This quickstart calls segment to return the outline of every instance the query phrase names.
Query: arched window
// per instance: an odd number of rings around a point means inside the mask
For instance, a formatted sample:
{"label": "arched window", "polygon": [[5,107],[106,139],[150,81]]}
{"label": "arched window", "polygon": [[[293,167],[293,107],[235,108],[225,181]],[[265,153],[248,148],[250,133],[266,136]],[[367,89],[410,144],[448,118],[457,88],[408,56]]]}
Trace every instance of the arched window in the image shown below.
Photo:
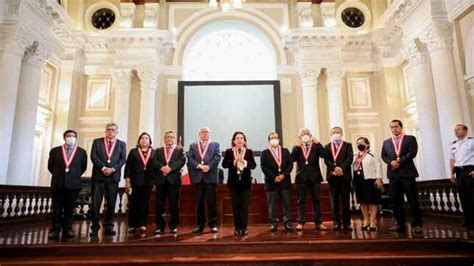
{"label": "arched window", "polygon": [[274,80],[277,78],[275,53],[271,43],[265,34],[255,27],[248,23],[235,20],[225,20],[212,23],[204,27],[197,33],[193,36],[184,52],[183,65],[183,80],[189,81],[198,80]]}

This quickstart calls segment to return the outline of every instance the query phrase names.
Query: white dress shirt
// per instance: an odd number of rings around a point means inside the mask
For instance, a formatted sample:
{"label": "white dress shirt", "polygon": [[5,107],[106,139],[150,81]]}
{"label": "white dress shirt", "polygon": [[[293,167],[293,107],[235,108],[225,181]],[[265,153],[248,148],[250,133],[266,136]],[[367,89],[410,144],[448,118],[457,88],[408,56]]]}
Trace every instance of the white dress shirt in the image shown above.
{"label": "white dress shirt", "polygon": [[464,139],[458,140],[451,143],[450,148],[450,158],[455,161],[455,166],[459,167],[464,166],[474,165],[474,139],[466,137]]}

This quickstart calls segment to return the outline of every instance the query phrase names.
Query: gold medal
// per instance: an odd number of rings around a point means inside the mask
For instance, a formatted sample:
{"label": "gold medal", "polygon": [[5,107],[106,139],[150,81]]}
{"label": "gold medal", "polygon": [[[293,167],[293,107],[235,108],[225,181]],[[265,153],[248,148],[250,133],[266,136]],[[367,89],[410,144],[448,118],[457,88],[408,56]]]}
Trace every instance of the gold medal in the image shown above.
{"label": "gold medal", "polygon": [[204,161],[201,161],[200,164],[203,165],[204,165]]}

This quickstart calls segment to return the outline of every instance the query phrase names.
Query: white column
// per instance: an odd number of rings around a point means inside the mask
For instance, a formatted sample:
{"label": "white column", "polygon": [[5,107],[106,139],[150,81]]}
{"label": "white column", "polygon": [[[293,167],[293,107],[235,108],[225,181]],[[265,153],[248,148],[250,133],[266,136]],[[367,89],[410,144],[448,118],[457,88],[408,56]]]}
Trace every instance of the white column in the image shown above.
{"label": "white column", "polygon": [[10,184],[25,185],[31,184],[32,179],[33,154],[34,148],[35,132],[38,104],[41,74],[44,63],[50,53],[35,45],[31,45],[26,51],[21,70],[16,109],[12,141],[11,145],[7,181]]}
{"label": "white column", "polygon": [[[12,137],[14,124],[16,103],[21,70],[21,64],[25,49],[20,47],[17,41],[13,40],[13,36],[4,36],[4,41],[0,40],[0,78],[1,82],[0,97],[0,169],[0,184],[6,183]],[[6,38],[12,38],[9,40]]]}
{"label": "white column", "polygon": [[456,123],[463,123],[462,111],[458,85],[456,77],[452,46],[453,42],[451,37],[452,31],[449,25],[431,25],[425,34],[421,38],[426,45],[428,49],[431,60],[431,66],[434,84],[439,120],[441,131],[441,138],[445,164],[448,173],[449,147],[453,139],[453,129]]}
{"label": "white column", "polygon": [[344,129],[344,113],[343,102],[342,89],[345,72],[341,69],[337,68],[336,69],[328,68],[326,71],[327,91],[328,101],[329,125],[330,128],[338,126]]}
{"label": "white column", "polygon": [[304,124],[303,126],[311,130],[311,131],[318,139],[320,135],[319,114],[318,110],[317,89],[317,73],[315,70],[311,70],[303,70],[300,75],[302,91],[302,96]]}
{"label": "white column", "polygon": [[422,168],[422,178],[427,179],[440,178],[444,178],[448,175],[445,171],[445,165],[443,153],[440,149],[441,134],[439,125],[434,86],[428,60],[428,55],[422,52],[418,51],[415,42],[407,43],[407,48],[404,52],[409,62],[408,81],[408,86],[412,86],[415,92],[416,106],[418,117],[418,122],[420,134],[420,144]]}
{"label": "white column", "polygon": [[[124,141],[128,142],[128,133],[129,113],[130,99],[131,83],[132,73],[130,69],[112,69],[112,74],[114,93],[114,99],[113,120],[119,127],[119,138]],[[128,144],[129,148],[131,147],[129,142]]]}
{"label": "white column", "polygon": [[140,99],[140,104],[139,127],[139,133],[143,132],[147,132],[152,135],[153,140],[158,140],[155,135],[155,117],[156,95],[158,76],[156,72],[143,70],[139,70],[138,75],[140,79],[140,90],[141,94]]}

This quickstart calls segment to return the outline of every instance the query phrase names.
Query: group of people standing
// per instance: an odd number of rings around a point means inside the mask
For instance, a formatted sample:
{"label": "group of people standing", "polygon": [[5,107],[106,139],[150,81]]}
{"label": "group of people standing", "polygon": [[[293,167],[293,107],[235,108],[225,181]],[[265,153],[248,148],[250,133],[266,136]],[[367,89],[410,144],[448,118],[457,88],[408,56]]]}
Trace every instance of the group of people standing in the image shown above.
{"label": "group of people standing", "polygon": [[[395,225],[389,230],[406,232],[404,205],[405,195],[411,210],[411,224],[415,233],[419,233],[423,224],[416,185],[418,173],[413,160],[417,154],[417,142],[415,136],[404,134],[401,120],[394,120],[389,124],[393,136],[384,141],[380,157],[371,148],[370,141],[364,137],[357,138],[357,153],[353,152],[352,144],[343,140],[343,130],[339,127],[331,128],[331,141],[324,146],[305,128],[301,129],[295,146],[290,151],[280,145],[279,134],[273,133],[268,134],[268,148],[261,152],[261,166],[264,176],[270,231],[276,232],[280,223],[276,212],[278,200],[282,201],[283,209],[282,223],[286,231],[303,230],[306,222],[306,200],[309,194],[311,198],[315,229],[320,230],[328,229],[321,221],[321,183],[323,179],[321,172],[320,159],[324,160],[327,169],[326,178],[329,186],[333,225],[334,230],[351,231],[350,192],[353,186],[363,215],[362,230],[377,230],[377,215],[380,202],[380,190],[383,186],[381,160],[387,165],[387,173],[390,183],[390,193],[393,203]],[[97,236],[100,228],[99,215],[104,195],[106,200],[103,224],[105,235],[115,235],[113,218],[122,168],[125,164],[125,187],[129,196],[129,232],[143,234],[146,230],[151,189],[156,187],[156,235],[164,234],[167,224],[165,211],[168,200],[170,216],[168,226],[171,233],[176,234],[178,229],[182,169],[186,163],[190,178],[195,189],[196,223],[193,233],[202,233],[207,225],[214,234],[218,232],[217,205],[217,188],[221,158],[220,144],[210,139],[210,129],[204,126],[198,130],[199,139],[191,144],[187,153],[177,145],[175,131],[166,131],[163,138],[164,146],[153,150],[151,136],[145,132],[139,136],[136,147],[126,156],[126,144],[117,138],[118,125],[111,123],[106,125],[105,137],[94,139],[90,156],[93,164],[92,178],[91,237]],[[52,174],[53,222],[49,237],[58,238],[62,228],[64,237],[73,237],[71,226],[73,204],[81,187],[81,177],[87,167],[87,156],[85,150],[76,145],[77,133],[68,129],[63,136],[66,144],[51,149],[48,168]],[[231,147],[224,152],[222,167],[228,170],[227,186],[230,190],[236,236],[247,236],[248,218],[252,180],[252,172],[257,166],[253,152],[247,145],[247,138],[244,132],[238,131],[232,135]],[[467,138],[467,126],[457,125],[455,132],[459,140],[453,143],[451,166],[453,171],[452,181],[460,186],[466,225],[472,228],[473,224],[474,142]],[[298,214],[296,229],[292,223],[290,198],[291,188],[291,173],[296,162],[296,185]]]}

